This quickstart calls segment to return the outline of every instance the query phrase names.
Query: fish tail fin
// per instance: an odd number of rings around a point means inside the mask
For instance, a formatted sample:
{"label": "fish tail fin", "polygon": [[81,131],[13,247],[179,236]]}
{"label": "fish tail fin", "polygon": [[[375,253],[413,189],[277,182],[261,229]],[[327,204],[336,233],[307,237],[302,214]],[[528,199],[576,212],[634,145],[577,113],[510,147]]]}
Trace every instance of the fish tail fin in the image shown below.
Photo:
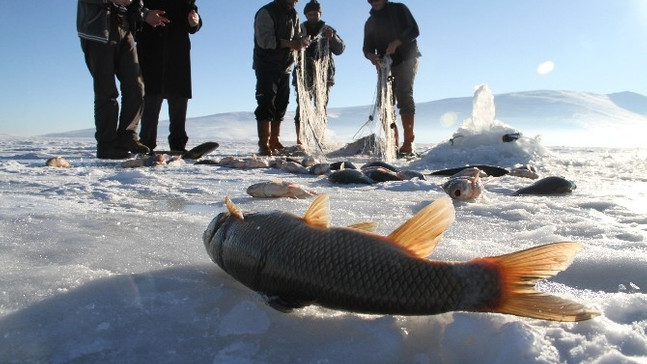
{"label": "fish tail fin", "polygon": [[570,322],[587,320],[599,315],[596,311],[588,309],[582,304],[535,290],[534,286],[537,281],[552,277],[567,268],[571,263],[575,253],[583,246],[574,242],[560,242],[540,246],[501,256],[478,259],[477,262],[495,267],[500,273],[501,297],[494,305],[486,308],[481,311],[502,313],[547,320]]}

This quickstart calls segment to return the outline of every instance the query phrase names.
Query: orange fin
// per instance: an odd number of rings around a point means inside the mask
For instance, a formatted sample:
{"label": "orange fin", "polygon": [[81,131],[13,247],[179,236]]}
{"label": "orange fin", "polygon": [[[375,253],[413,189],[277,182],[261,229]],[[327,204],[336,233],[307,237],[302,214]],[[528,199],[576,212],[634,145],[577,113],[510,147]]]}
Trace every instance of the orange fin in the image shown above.
{"label": "orange fin", "polygon": [[429,256],[433,251],[445,232],[454,221],[454,210],[452,202],[448,196],[444,196],[430,204],[387,236],[389,240],[408,251],[414,256],[422,258]]}
{"label": "orange fin", "polygon": [[361,223],[354,224],[347,226],[350,228],[364,231],[369,232],[373,232],[375,231],[377,227],[377,223],[373,222],[363,222]]}
{"label": "orange fin", "polygon": [[323,228],[329,228],[330,224],[330,216],[329,199],[329,195],[324,194],[317,197],[312,203],[306,212],[303,218],[307,225]]}
{"label": "orange fin", "polygon": [[496,305],[483,310],[484,311],[502,313],[547,320],[571,322],[590,319],[600,314],[596,311],[588,309],[582,304],[535,290],[534,286],[537,281],[552,277],[570,265],[576,252],[582,247],[580,243],[570,242],[558,242],[528,249],[501,256],[478,259],[472,262],[494,266],[500,273],[502,297]]}
{"label": "orange fin", "polygon": [[240,219],[240,220],[244,220],[244,217],[242,212],[239,207],[234,204],[229,198],[230,197],[225,197],[225,204],[230,214],[231,215],[236,217]]}

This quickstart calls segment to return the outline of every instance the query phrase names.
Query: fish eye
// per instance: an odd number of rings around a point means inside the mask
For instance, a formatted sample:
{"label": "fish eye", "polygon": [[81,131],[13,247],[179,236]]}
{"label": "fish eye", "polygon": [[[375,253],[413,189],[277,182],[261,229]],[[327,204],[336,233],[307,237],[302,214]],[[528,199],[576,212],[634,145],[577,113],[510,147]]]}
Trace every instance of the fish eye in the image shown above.
{"label": "fish eye", "polygon": [[459,197],[460,197],[461,193],[461,191],[459,190],[455,190],[454,192],[454,196]]}

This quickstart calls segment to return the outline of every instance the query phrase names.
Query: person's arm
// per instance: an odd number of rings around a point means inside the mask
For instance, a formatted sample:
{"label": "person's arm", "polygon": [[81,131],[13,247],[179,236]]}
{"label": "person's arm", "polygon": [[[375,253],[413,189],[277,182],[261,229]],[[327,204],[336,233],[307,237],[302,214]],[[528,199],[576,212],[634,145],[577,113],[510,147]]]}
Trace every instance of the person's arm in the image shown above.
{"label": "person's arm", "polygon": [[374,65],[378,66],[380,61],[380,57],[377,53],[377,48],[373,41],[372,36],[373,31],[372,29],[372,25],[369,20],[367,21],[364,28],[364,36],[363,45],[362,49],[365,57]]}
{"label": "person's arm", "polygon": [[329,42],[330,51],[335,55],[339,55],[343,53],[345,49],[345,44],[341,37],[338,34],[334,28],[327,26],[326,32],[331,32],[327,35],[325,34],[323,35],[328,36]]}
{"label": "person's arm", "polygon": [[254,21],[254,35],[256,43],[260,48],[267,49],[276,49],[280,48],[280,41],[276,35],[275,36],[274,24],[271,16],[266,9],[261,9],[257,14]]}
{"label": "person's arm", "polygon": [[405,5],[401,5],[399,11],[398,15],[403,24],[403,28],[400,34],[399,39],[402,43],[409,43],[414,41],[419,35],[419,29],[417,24],[414,18],[409,9]]}

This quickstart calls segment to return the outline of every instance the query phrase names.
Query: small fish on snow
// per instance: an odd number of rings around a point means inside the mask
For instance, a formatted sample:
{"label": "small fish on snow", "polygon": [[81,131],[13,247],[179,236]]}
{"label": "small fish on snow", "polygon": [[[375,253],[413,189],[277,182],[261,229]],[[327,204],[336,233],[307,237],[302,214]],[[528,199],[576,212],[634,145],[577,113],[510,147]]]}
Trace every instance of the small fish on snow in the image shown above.
{"label": "small fish on snow", "polygon": [[263,182],[252,185],[247,188],[247,192],[251,197],[266,198],[276,198],[280,197],[299,198],[308,198],[317,195],[317,193],[308,190],[298,184],[284,181],[280,182],[276,181],[272,181],[268,182]]}
{"label": "small fish on snow", "polygon": [[462,176],[460,177],[456,177],[449,180],[442,185],[443,189],[451,198],[462,201],[473,201],[477,199],[482,195],[483,189],[483,184],[478,176],[473,177],[471,176]]}

